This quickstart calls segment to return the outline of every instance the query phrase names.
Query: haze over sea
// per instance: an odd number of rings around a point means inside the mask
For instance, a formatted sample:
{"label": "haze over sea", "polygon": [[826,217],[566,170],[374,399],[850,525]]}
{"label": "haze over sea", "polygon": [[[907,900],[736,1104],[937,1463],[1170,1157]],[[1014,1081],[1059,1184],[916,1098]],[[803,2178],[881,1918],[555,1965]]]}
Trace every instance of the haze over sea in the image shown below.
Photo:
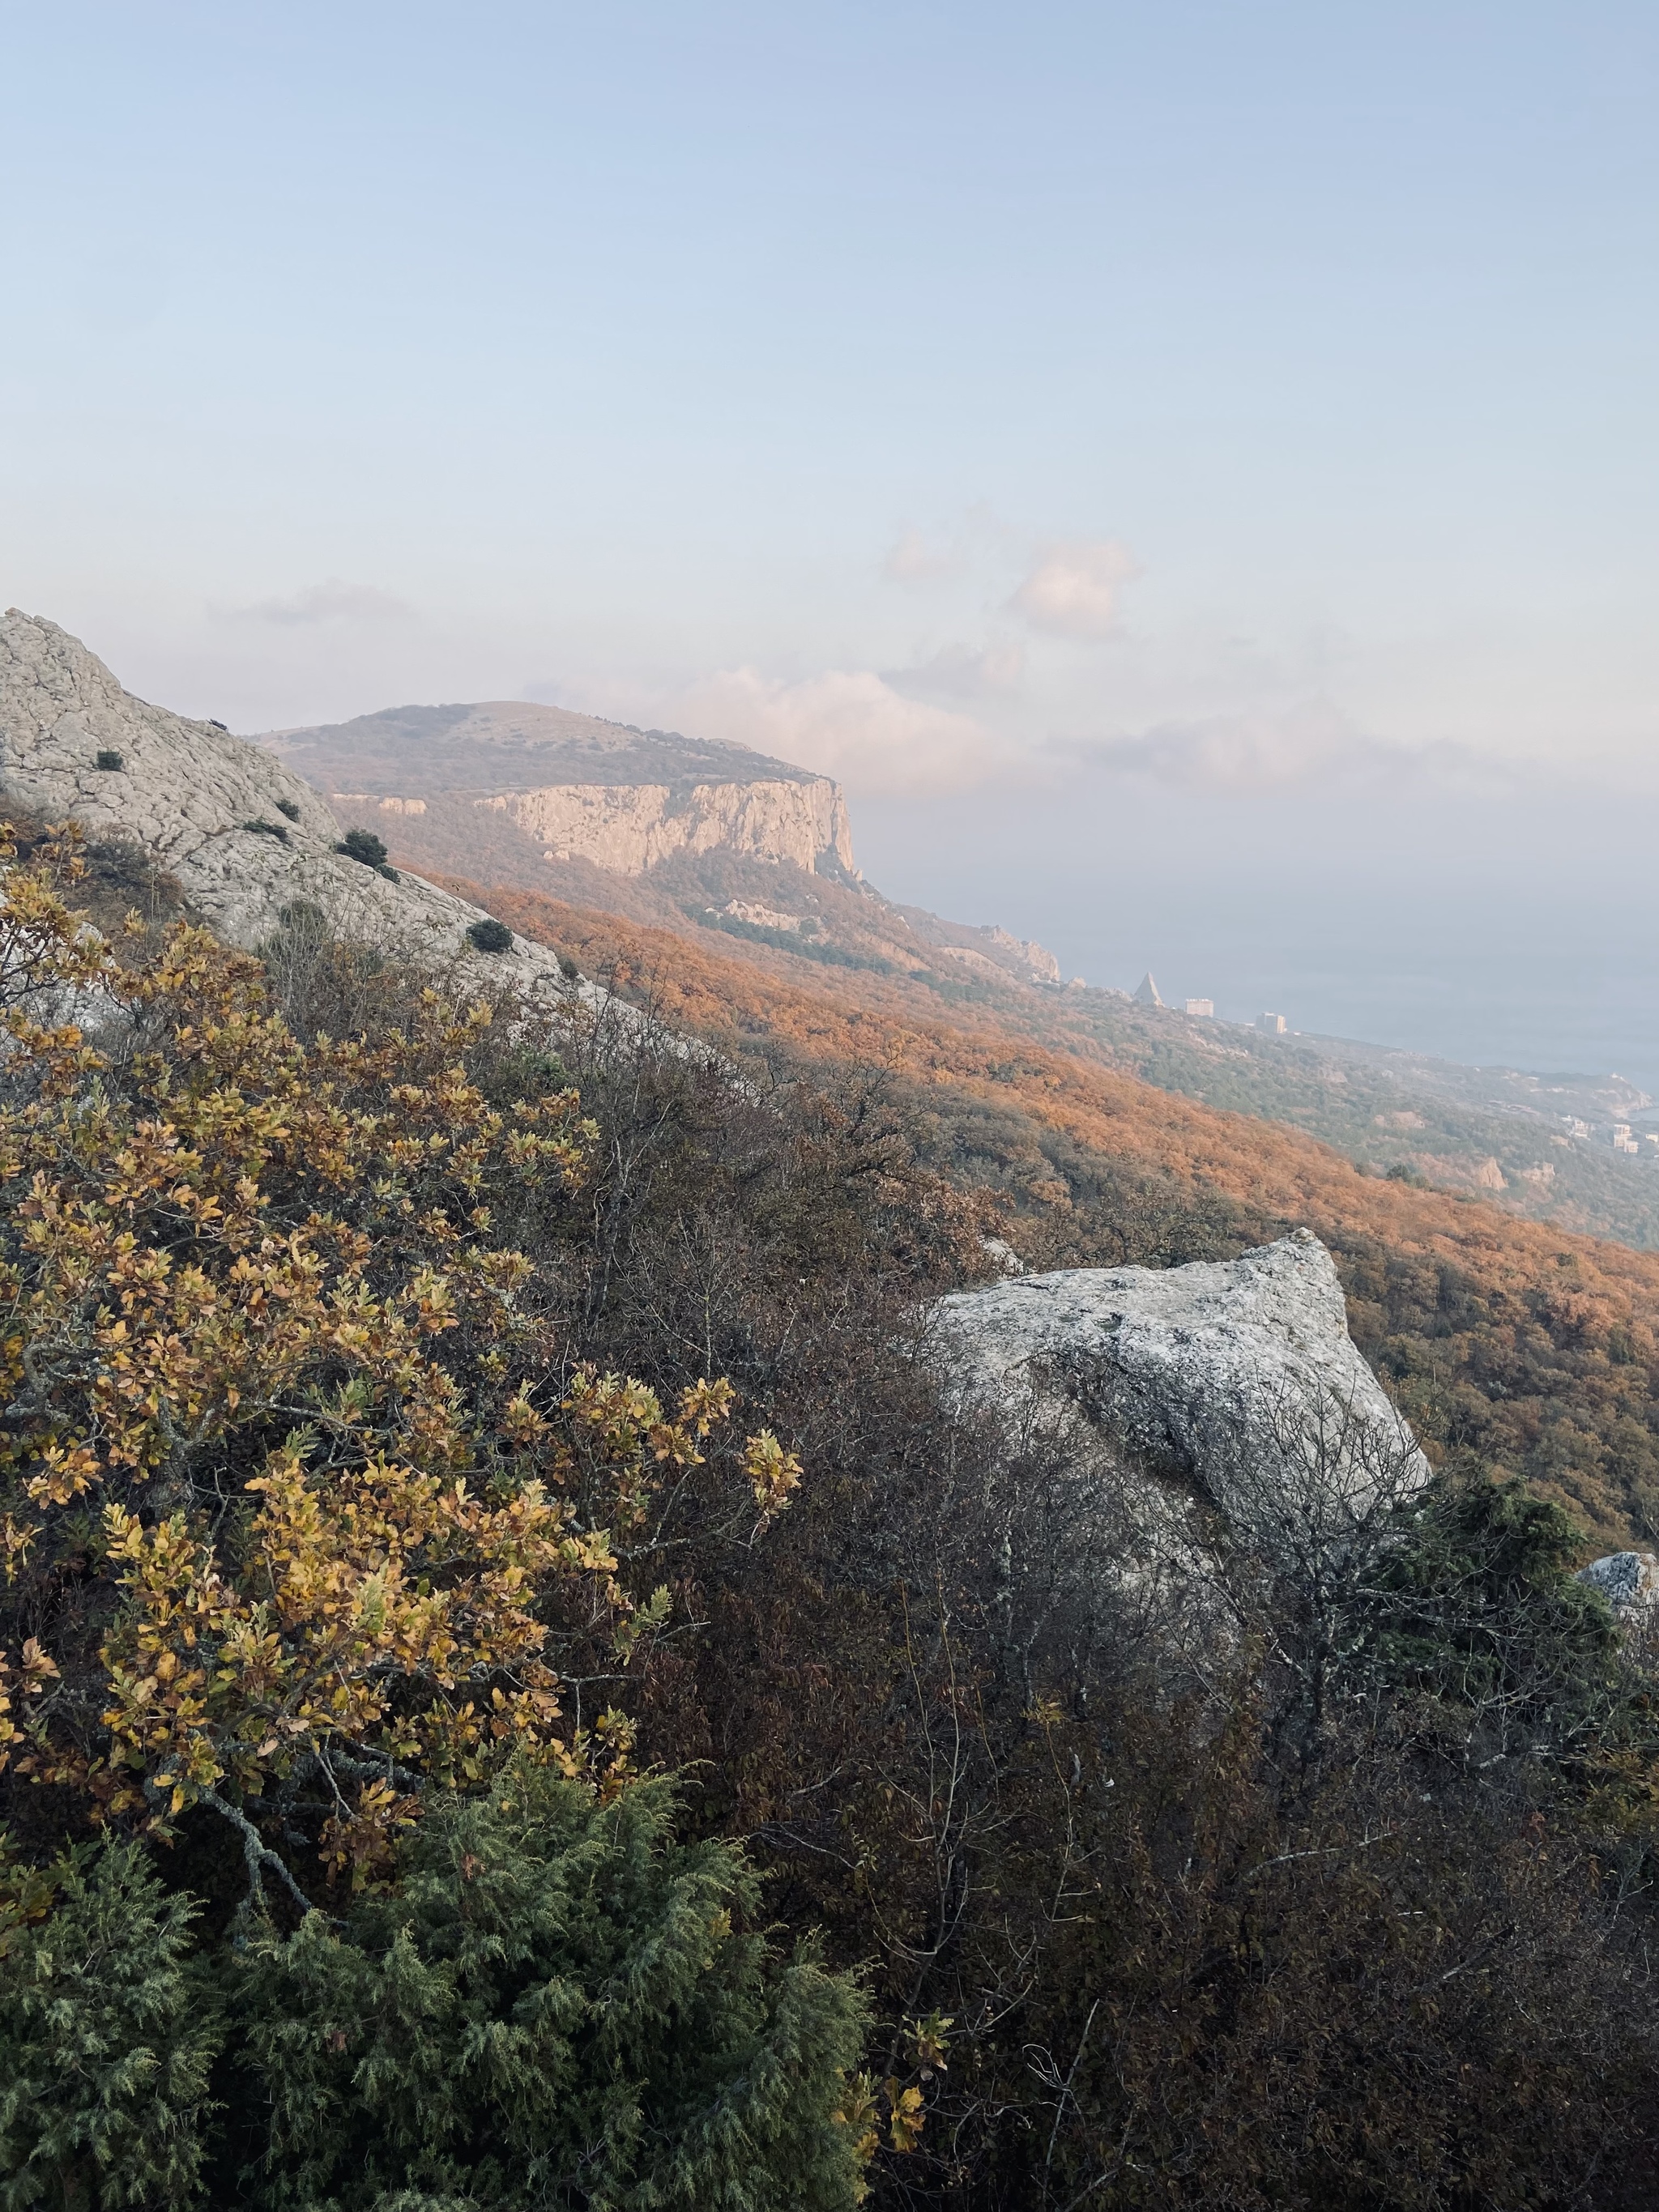
{"label": "haze over sea", "polygon": [[1574,789],[1546,775],[1499,777],[1370,768],[1307,788],[1214,792],[1073,768],[1062,791],[1003,792],[999,801],[866,802],[854,815],[860,864],[884,891],[974,921],[997,920],[1051,946],[1066,974],[1127,989],[1150,968],[1167,1003],[1210,996],[1219,1017],[1250,1021],[1266,1009],[1284,1012],[1292,1029],[1363,1039],[1478,1064],[1625,1076],[1659,1098],[1659,800],[1608,781]]}
{"label": "haze over sea", "polygon": [[842,778],[868,875],[890,894],[1040,937],[1089,979],[1131,987],[1150,965],[1166,995],[1466,1058],[1624,1073],[1659,1094],[1659,289],[1653,283],[1659,10],[1629,1],[1401,0],[1389,7],[902,1],[459,10],[426,0],[246,9],[75,0],[10,15],[0,111],[15,342],[0,351],[0,595],[86,638],[140,694],[252,732],[421,702],[527,696],[758,747]]}

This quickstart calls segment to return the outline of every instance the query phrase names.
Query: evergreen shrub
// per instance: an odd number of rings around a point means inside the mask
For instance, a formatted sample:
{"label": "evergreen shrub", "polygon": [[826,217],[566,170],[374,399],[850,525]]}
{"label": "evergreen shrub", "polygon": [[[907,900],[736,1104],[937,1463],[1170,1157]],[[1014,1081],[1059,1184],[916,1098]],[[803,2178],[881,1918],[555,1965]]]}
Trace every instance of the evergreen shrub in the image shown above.
{"label": "evergreen shrub", "polygon": [[631,1782],[606,1803],[583,1784],[530,1765],[504,1777],[487,1801],[455,1801],[426,1818],[404,1848],[394,1887],[359,1898],[341,1923],[314,1911],[289,1936],[267,1925],[233,1968],[251,2112],[269,2116],[270,2136],[244,2179],[259,2205],[368,2212],[407,2193],[485,2206],[651,2206],[663,2212],[830,2212],[857,2202],[861,2162],[852,2130],[836,2116],[843,2078],[856,2065],[866,2012],[857,1989],[804,1948],[780,1962],[757,1929],[759,1886],[738,1845],[675,1842],[673,1790],[660,1778]]}

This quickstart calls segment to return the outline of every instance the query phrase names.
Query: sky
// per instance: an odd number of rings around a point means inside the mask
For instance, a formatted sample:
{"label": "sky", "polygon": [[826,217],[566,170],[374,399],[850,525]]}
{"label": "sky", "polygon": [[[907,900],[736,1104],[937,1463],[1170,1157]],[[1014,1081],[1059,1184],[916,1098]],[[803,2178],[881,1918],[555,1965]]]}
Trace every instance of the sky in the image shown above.
{"label": "sky", "polygon": [[529,697],[748,743],[842,778],[866,871],[890,894],[1040,936],[1089,980],[1214,995],[1224,1011],[1530,1066],[1613,1066],[1659,1090],[1659,9],[1620,2],[1014,5],[335,5],[0,4],[0,174],[10,214],[0,297],[0,597],[75,630],[140,694],[252,732],[424,700]]}

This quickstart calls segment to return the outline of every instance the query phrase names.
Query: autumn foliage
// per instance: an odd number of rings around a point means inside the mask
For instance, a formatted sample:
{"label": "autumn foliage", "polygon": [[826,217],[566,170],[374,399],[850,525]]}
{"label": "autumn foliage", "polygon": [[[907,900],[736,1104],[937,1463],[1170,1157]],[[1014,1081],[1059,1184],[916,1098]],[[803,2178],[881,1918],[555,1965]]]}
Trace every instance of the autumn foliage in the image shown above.
{"label": "autumn foliage", "polygon": [[483,895],[523,936],[574,947],[592,972],[611,975],[672,1021],[775,1064],[878,1073],[890,1097],[905,1098],[919,1155],[959,1182],[994,1191],[1018,1224],[1012,1242],[1034,1267],[1177,1261],[1235,1252],[1306,1224],[1330,1246],[1343,1278],[1355,1341],[1392,1382],[1433,1455],[1474,1451],[1572,1511],[1600,1552],[1659,1537],[1659,1255],[1513,1217],[1480,1201],[1367,1175],[1325,1144],[1292,1127],[1209,1108],[1105,1064],[1098,1047],[1079,1034],[1072,1050],[1011,1025],[1010,1006],[939,1008],[935,994],[899,978],[823,973],[806,987],[797,962],[763,948],[730,957],[689,938],[508,889]]}
{"label": "autumn foliage", "polygon": [[[437,2212],[442,2207],[946,2212],[1395,2212],[1650,2205],[1659,2050],[1647,1984],[1659,1841],[1659,1738],[1650,1679],[1573,1574],[1585,1536],[1560,1505],[1594,1450],[1637,1498],[1652,1390],[1648,1262],[1363,1177],[1289,1132],[1260,1132],[973,1023],[925,1030],[834,977],[818,999],[774,974],[528,900],[504,912],[623,983],[645,1017],[551,1032],[341,945],[297,910],[255,960],[176,922],[101,939],[82,927],[73,840],[10,868],[0,916],[0,1354],[4,1373],[0,1747],[0,2212],[121,2203]],[[923,1358],[931,1299],[991,1270],[990,1234],[1053,1266],[1221,1256],[1290,1217],[1312,1218],[1337,1249],[1367,1349],[1432,1446],[1442,1475],[1320,1595],[1208,1524],[1210,1596],[1176,1637],[1134,1573],[1122,1465],[943,1399]],[[721,1041],[717,1057],[653,1030],[653,1004]]]}
{"label": "autumn foliage", "polygon": [[[16,1613],[33,1627],[7,1660],[0,1753],[21,1777],[76,1791],[98,1822],[121,1816],[164,1835],[194,1805],[213,1807],[242,1832],[251,1869],[289,1872],[255,1817],[299,1787],[327,1801],[318,1842],[327,1866],[362,1878],[418,1813],[423,1787],[480,1788],[509,1753],[617,1782],[627,1768],[628,1724],[607,1708],[578,1723],[560,1691],[559,1636],[605,1638],[623,1664],[641,1624],[617,1577],[614,1542],[642,1521],[655,1494],[696,1466],[733,1408],[728,1383],[699,1380],[665,1413],[651,1390],[622,1376],[565,1370],[563,1341],[530,1261],[500,1230],[568,1204],[597,1135],[570,1090],[491,1105],[467,1069],[491,1015],[422,995],[409,1025],[379,1040],[298,1039],[268,1004],[261,965],[185,927],[135,969],[75,921],[44,868],[9,875],[0,945],[7,1051],[0,1129],[0,1374],[6,1396],[2,1531]],[[786,1505],[799,1468],[765,1433],[737,1455],[762,1520]]]}

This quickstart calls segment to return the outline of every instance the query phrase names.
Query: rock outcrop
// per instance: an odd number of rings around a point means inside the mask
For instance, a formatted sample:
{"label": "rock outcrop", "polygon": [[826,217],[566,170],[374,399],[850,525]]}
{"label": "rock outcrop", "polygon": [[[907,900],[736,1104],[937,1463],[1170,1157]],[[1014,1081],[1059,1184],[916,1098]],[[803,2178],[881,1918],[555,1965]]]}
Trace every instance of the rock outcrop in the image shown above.
{"label": "rock outcrop", "polygon": [[1018,1418],[1045,1408],[1107,1437],[1151,1477],[1176,1477],[1218,1507],[1241,1534],[1278,1541],[1294,1526],[1330,1538],[1420,1488],[1431,1472],[1409,1430],[1348,1338],[1343,1293],[1328,1252],[1310,1231],[1302,1231],[1234,1261],[1168,1268],[1079,1269],[1003,1279],[939,1301],[932,1316],[938,1358],[961,1401],[1001,1406]]}
{"label": "rock outcrop", "polygon": [[321,910],[338,935],[388,947],[475,978],[478,986],[512,987],[534,1001],[574,1010],[580,1000],[603,1004],[605,994],[566,979],[554,953],[516,938],[507,951],[489,955],[474,950],[466,934],[484,912],[406,872],[396,882],[336,850],[342,828],[325,800],[278,758],[211,722],[187,719],[136,698],[80,641],[52,623],[11,610],[0,621],[0,793],[49,822],[72,817],[94,834],[131,836],[177,878],[191,906],[227,942],[251,951],[274,934],[286,909],[301,902]]}
{"label": "rock outcrop", "polygon": [[1630,1550],[1601,1557],[1580,1571],[1577,1579],[1603,1596],[1615,1614],[1626,1623],[1650,1620],[1659,1606],[1659,1555]]}
{"label": "rock outcrop", "polygon": [[623,876],[640,876],[672,858],[722,852],[850,881],[856,878],[848,816],[840,787],[830,779],[738,746],[613,723],[534,702],[488,702],[465,705],[398,708],[343,724],[272,732],[259,740],[328,793],[405,817],[436,811],[452,818],[459,803],[505,817],[552,861],[584,860]]}

